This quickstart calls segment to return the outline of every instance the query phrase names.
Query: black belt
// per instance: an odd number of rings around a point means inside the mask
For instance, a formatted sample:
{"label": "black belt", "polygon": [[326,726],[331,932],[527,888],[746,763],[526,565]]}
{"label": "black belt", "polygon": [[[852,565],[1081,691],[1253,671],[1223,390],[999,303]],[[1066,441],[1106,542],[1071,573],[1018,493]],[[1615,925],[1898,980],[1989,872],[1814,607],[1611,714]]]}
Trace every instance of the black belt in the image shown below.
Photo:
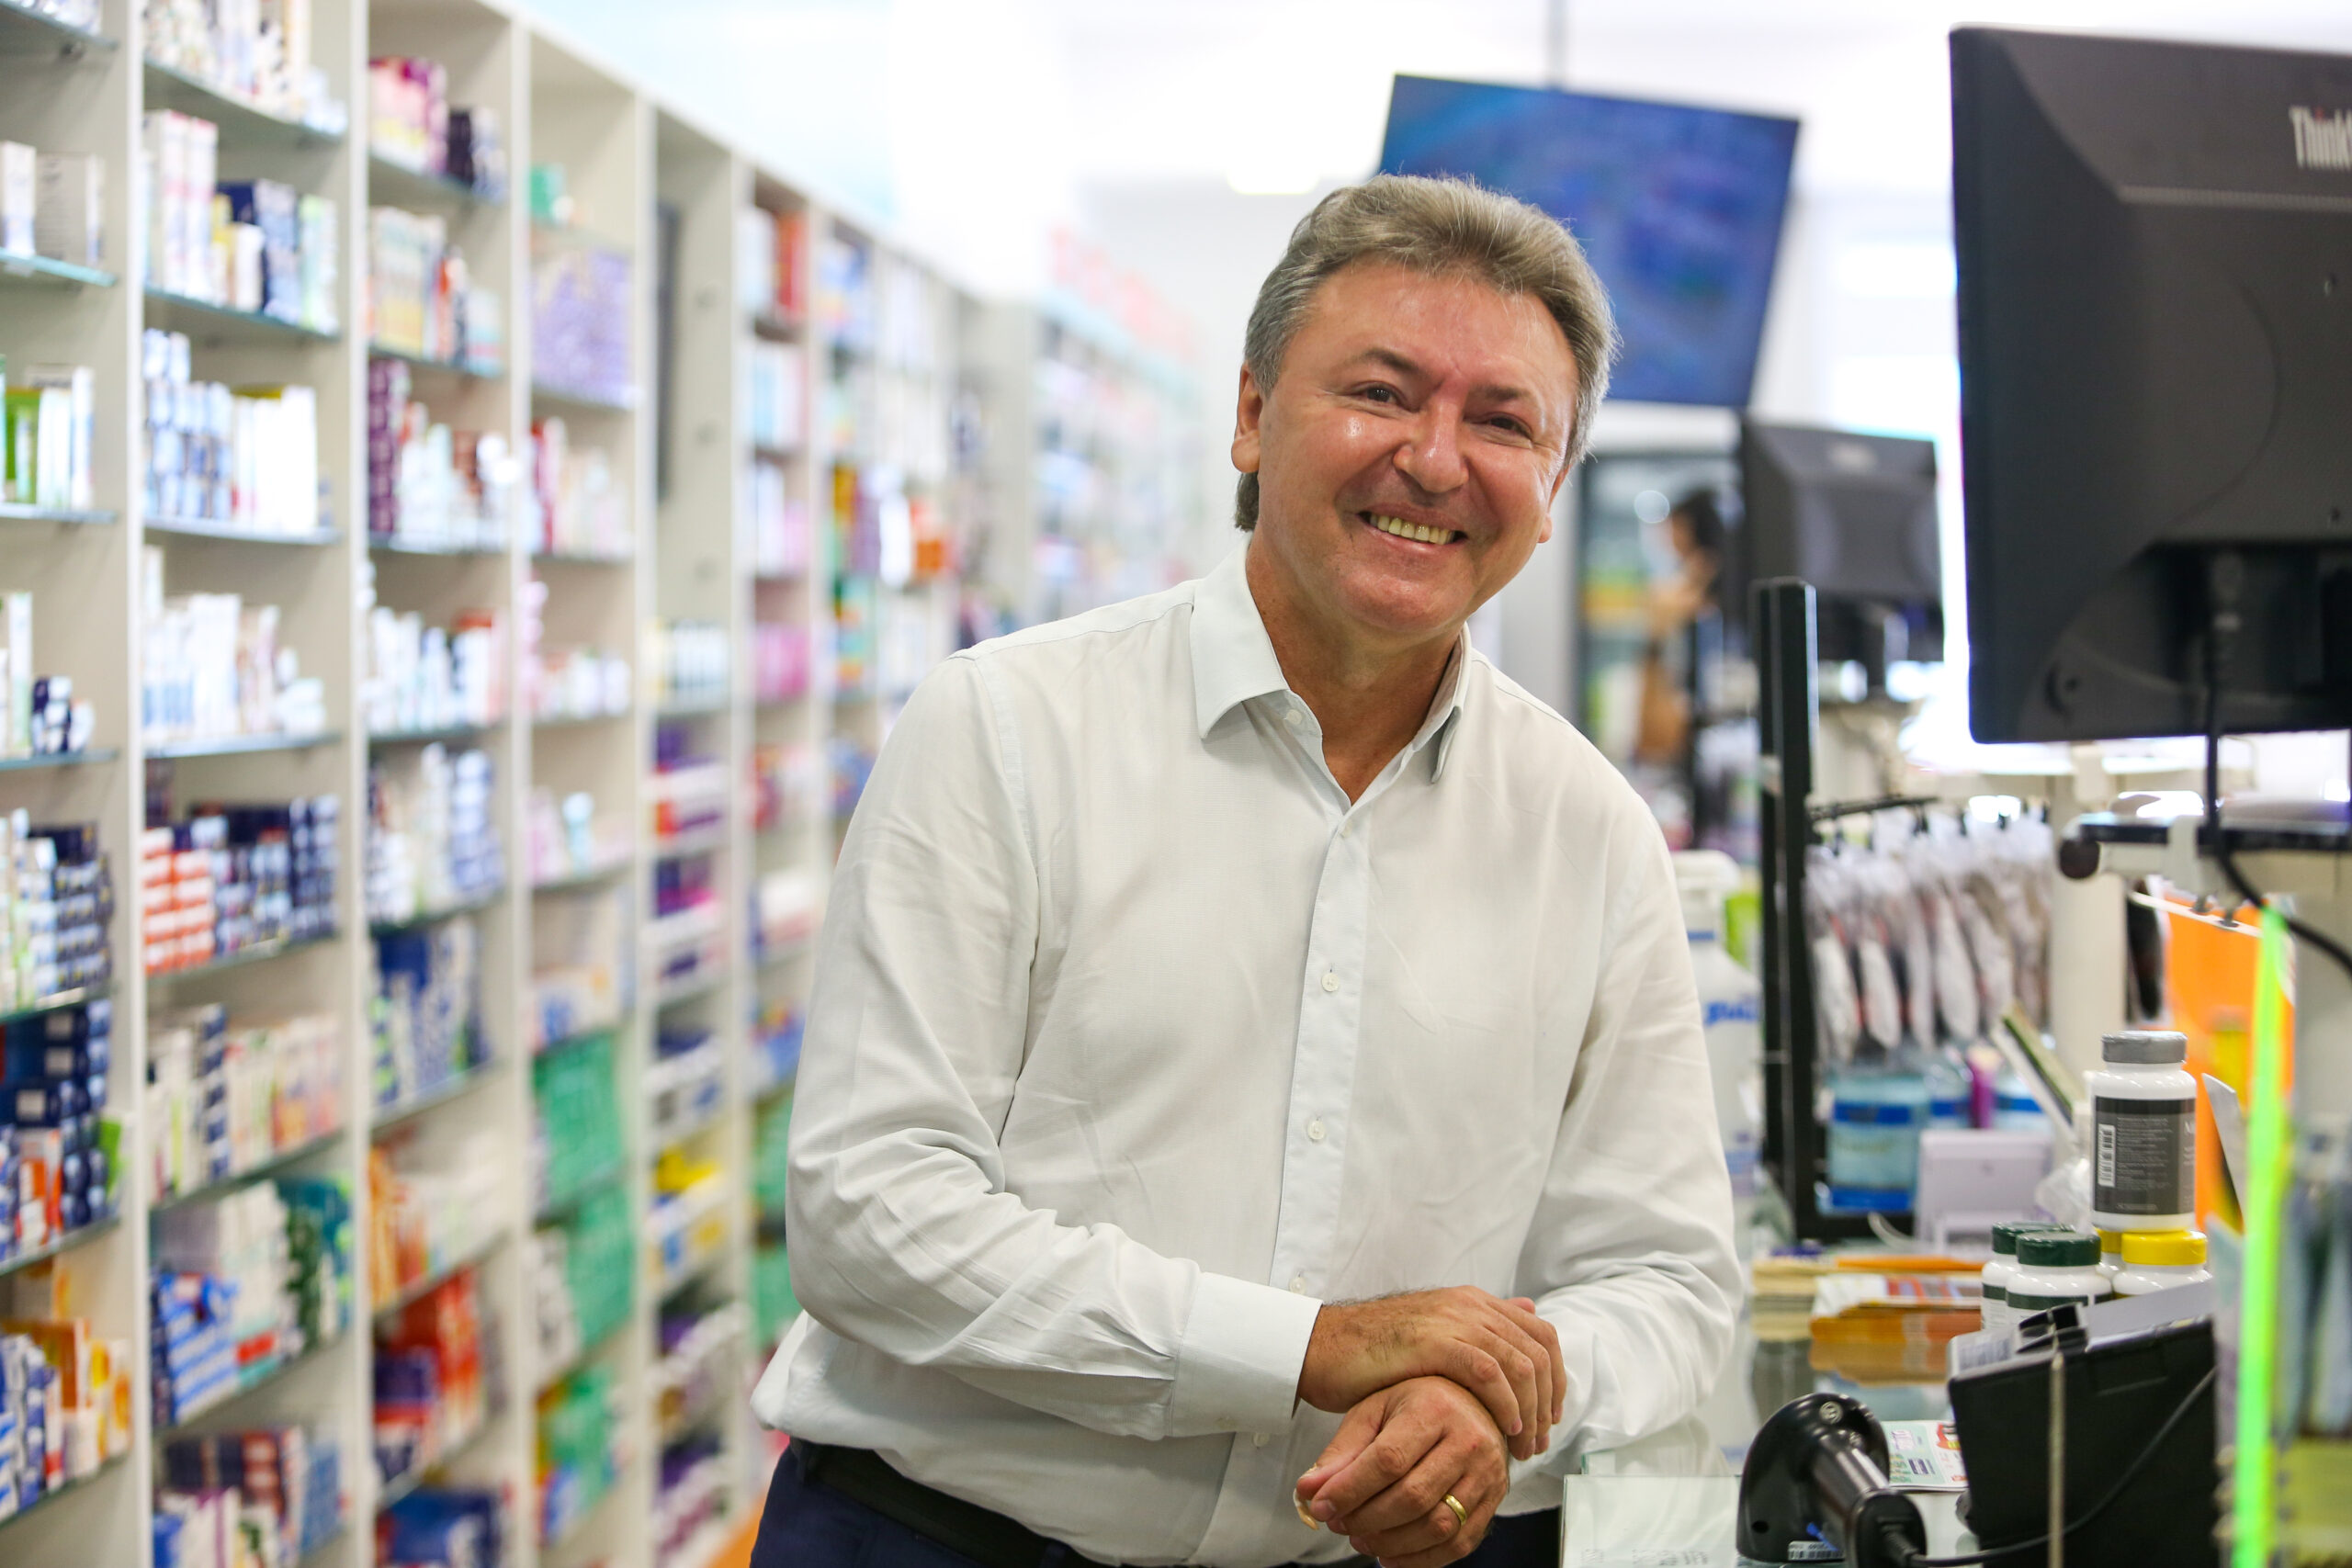
{"label": "black belt", "polygon": [[799,1456],[803,1477],[851,1499],[933,1543],[967,1556],[985,1568],[1104,1568],[1005,1517],[904,1477],[874,1451],[795,1440],[790,1450]]}

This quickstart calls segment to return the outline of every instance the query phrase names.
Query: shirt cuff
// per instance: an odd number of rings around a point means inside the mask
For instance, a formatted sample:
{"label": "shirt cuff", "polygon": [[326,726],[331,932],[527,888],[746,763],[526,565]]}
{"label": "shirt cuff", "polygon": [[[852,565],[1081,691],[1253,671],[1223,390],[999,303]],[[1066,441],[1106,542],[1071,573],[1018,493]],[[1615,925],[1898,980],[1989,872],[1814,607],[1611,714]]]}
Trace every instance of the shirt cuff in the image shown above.
{"label": "shirt cuff", "polygon": [[1306,1349],[1321,1303],[1316,1298],[1204,1271],[1200,1272],[1179,1351],[1169,1409],[1168,1436],[1183,1437],[1222,1432],[1285,1430],[1291,1421]]}

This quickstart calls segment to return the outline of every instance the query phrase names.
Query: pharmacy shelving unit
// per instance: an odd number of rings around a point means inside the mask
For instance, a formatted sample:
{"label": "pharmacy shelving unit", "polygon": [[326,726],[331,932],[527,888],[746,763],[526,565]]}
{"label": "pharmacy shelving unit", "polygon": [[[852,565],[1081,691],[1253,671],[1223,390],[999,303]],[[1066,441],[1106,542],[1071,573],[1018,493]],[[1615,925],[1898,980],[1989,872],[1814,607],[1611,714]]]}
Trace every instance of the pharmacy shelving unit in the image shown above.
{"label": "pharmacy shelving unit", "polygon": [[[745,1040],[745,795],[749,728],[746,669],[738,646],[723,689],[661,684],[655,726],[673,756],[696,760],[673,777],[719,773],[718,822],[658,831],[648,822],[650,875],[707,886],[718,922],[715,962],[700,963],[692,977],[647,987],[648,1042],[704,1042],[655,1069],[672,1074],[715,1052],[719,1068],[715,1103],[677,1085],[645,1089],[650,1121],[644,1154],[650,1181],[708,1167],[720,1175],[704,1190],[716,1206],[674,1232],[665,1224],[649,1237],[644,1325],[649,1368],[662,1365],[663,1315],[699,1316],[743,1301],[749,1287],[748,1218],[742,1192],[749,1135],[740,1083]],[[745,479],[735,406],[739,383],[735,222],[748,175],[729,149],[678,117],[662,113],[655,123],[656,375],[669,389],[667,422],[655,431],[658,503],[653,589],[657,624],[702,626],[740,644],[745,604],[738,525]],[[688,1531],[670,1528],[657,1495],[670,1454],[705,1436],[721,1446],[720,1465],[738,1476],[746,1469],[747,1427],[732,1410],[663,1413],[658,1375],[649,1384],[649,1453],[644,1500],[657,1529],[652,1562],[697,1562],[710,1546]],[[655,929],[703,917],[695,910],[656,919]],[[698,1197],[674,1202],[690,1216],[701,1208]]]}
{"label": "pharmacy shelving unit", "polygon": [[[138,538],[127,461],[137,412],[132,390],[139,319],[127,233],[130,206],[121,180],[109,178],[103,269],[71,268],[12,257],[0,259],[0,350],[12,375],[33,364],[86,365],[96,368],[96,491],[91,510],[62,515],[23,505],[0,513],[0,590],[34,592],[40,664],[70,676],[96,710],[96,760],[75,765],[12,767],[0,774],[0,809],[26,809],[38,820],[96,820],[119,877],[141,809],[134,648],[121,629],[131,621]],[[137,55],[121,46],[120,10],[111,8],[96,39],[58,26],[15,5],[0,4],[0,137],[40,147],[99,152],[113,175],[132,152]],[[92,1547],[96,1560],[140,1561],[143,1554],[143,1479],[134,1454],[0,1531],[0,1556],[21,1561],[68,1561]],[[76,1314],[93,1319],[100,1334],[143,1346],[146,1255],[141,1217],[126,1206],[124,1220],[96,1233],[66,1237],[80,1289]],[[111,935],[118,965],[114,1005],[129,1013],[139,1008],[134,915],[119,900]],[[128,1095],[140,1079],[134,1054],[121,1050],[110,1071],[109,1094]],[[0,1277],[0,1292],[17,1282]]]}
{"label": "pharmacy shelving unit", "polygon": [[[534,213],[529,239],[535,270],[568,248],[588,245],[626,259],[631,282],[627,326],[630,358],[626,386],[582,387],[566,382],[528,327],[529,309],[517,307],[532,420],[563,420],[573,448],[602,452],[626,505],[626,534],[588,547],[563,541],[532,557],[529,570],[546,587],[544,639],[551,647],[592,646],[627,651],[637,679],[628,712],[587,724],[538,726],[531,736],[531,782],[561,795],[584,791],[601,818],[624,824],[627,852],[605,863],[641,931],[645,884],[643,773],[654,729],[644,638],[652,613],[652,497],[650,340],[653,152],[651,107],[628,83],[552,35],[534,27],[530,42],[527,143],[531,164],[562,165],[571,208],[562,214]],[[534,1562],[568,1567],[593,1562],[649,1562],[652,1457],[646,1439],[650,1312],[641,1280],[634,1292],[631,1329],[589,1347],[584,1358],[614,1377],[617,1418],[607,1440],[617,1472],[602,1495],[539,1540],[542,1511],[536,1485],[530,1490]],[[641,1220],[650,1203],[641,1083],[650,1040],[650,986],[631,983],[613,1055],[625,1164],[613,1174],[626,1193],[629,1215]],[[534,1346],[523,1359],[529,1388],[547,1397],[581,1369],[540,1367]],[[538,894],[537,900],[607,897],[607,889]]]}
{"label": "pharmacy shelving unit", "polygon": [[[1151,331],[1167,321],[1163,308],[1143,310],[1138,322],[1121,318],[1117,299],[1092,299],[1063,287],[1036,302],[997,302],[963,313],[966,382],[979,397],[986,450],[979,459],[989,519],[974,565],[992,595],[1021,624],[1053,619],[1169,586],[1182,575],[1171,557],[1204,511],[1198,486],[1201,432],[1193,371],[1182,331]],[[1129,288],[1120,297],[1149,300],[1148,291]]]}
{"label": "pharmacy shelving unit", "polygon": [[[820,515],[831,565],[834,638],[831,745],[837,770],[860,776],[922,674],[957,646],[961,620],[952,493],[952,411],[956,392],[957,310],[954,291],[898,248],[836,217],[820,229],[817,297],[821,335],[819,434],[826,463]],[[854,801],[853,788],[838,790],[843,808]]]}
{"label": "pharmacy shelving unit", "polygon": [[[456,920],[470,921],[480,942],[481,1063],[456,1077],[402,1098],[370,1096],[369,1151],[444,1150],[454,1159],[529,1147],[531,1077],[523,1009],[531,902],[519,805],[530,763],[530,732],[514,671],[523,563],[520,531],[511,525],[504,539],[448,543],[369,535],[360,567],[361,603],[417,614],[427,626],[452,627],[468,612],[492,615],[502,630],[504,705],[487,723],[378,732],[367,737],[368,761],[402,777],[425,748],[487,753],[492,771],[492,821],[503,852],[503,878],[493,892],[401,922],[429,933]],[[512,1159],[500,1167],[489,1213],[472,1242],[452,1247],[427,1277],[369,1306],[365,1343],[372,1375],[377,1329],[423,1292],[465,1269],[474,1273],[492,1338],[486,1416],[445,1437],[436,1452],[385,1483],[371,1456],[356,1466],[354,1562],[372,1562],[375,1522],[383,1507],[425,1485],[485,1486],[525,1496],[531,1466],[531,1405],[526,1384],[532,1308],[525,1282],[522,1244],[528,1222],[529,1174]],[[469,0],[373,0],[366,6],[363,61],[392,56],[434,59],[447,70],[449,102],[492,111],[510,131],[509,158],[521,163],[528,38],[504,10]],[[511,319],[527,287],[522,202],[510,193],[484,192],[407,167],[392,149],[373,146],[367,103],[354,102],[367,203],[354,214],[353,271],[365,278],[372,260],[369,208],[389,208],[442,219],[475,284],[496,292]],[[356,344],[364,377],[387,359],[406,367],[410,396],[438,423],[503,438],[511,451],[524,448],[529,412],[516,364],[451,363],[404,351],[369,335]],[[376,994],[372,931],[363,989]]]}
{"label": "pharmacy shelving unit", "polygon": [[[93,495],[73,509],[0,503],[0,590],[36,594],[36,662],[96,710],[90,749],[69,758],[0,758],[0,809],[98,825],[116,886],[110,1108],[124,1120],[116,1218],[62,1238],[53,1269],[28,1257],[0,1263],[0,1293],[57,1280],[63,1311],[130,1347],[135,1413],[128,1452],[0,1525],[0,1562],[147,1563],[162,1432],[152,1420],[148,1290],[155,1224],[141,1102],[153,1019],[206,1001],[243,1018],[328,1013],[341,1028],[344,1073],[337,1125],[165,1207],[289,1176],[334,1176],[353,1194],[354,1326],[262,1370],[185,1430],[300,1422],[341,1443],[345,1524],[305,1562],[364,1568],[380,1509],[420,1485],[487,1486],[514,1499],[508,1565],[695,1568],[756,1512],[775,1445],[755,1431],[743,1398],[775,1336],[752,1318],[756,1249],[781,1238],[781,1212],[753,1195],[754,1132],[791,1094],[755,1036],[806,1007],[813,942],[761,941],[751,907],[763,877],[797,877],[813,924],[859,770],[922,671],[955,645],[974,501],[956,474],[953,403],[992,381],[965,374],[963,322],[986,314],[887,231],[740,152],[505,0],[311,0],[311,54],[350,126],[330,130],[264,111],[154,62],[140,0],[104,0],[95,32],[62,27],[26,0],[0,0],[0,139],[99,155],[106,171],[102,265],[0,254],[0,351],[8,365],[91,367]],[[378,941],[366,890],[369,769],[411,767],[426,746],[489,753],[504,879],[478,897],[400,917],[399,927],[470,920],[480,937],[482,1066],[380,1105],[371,1064]],[[561,1358],[541,1354],[533,1233],[578,1213],[581,1192],[542,1213],[533,1191],[535,973],[540,942],[586,899],[626,910],[611,1050],[622,1156],[588,1191],[624,1199],[637,1262],[627,1324]],[[342,807],[334,931],[158,976],[142,974],[138,832],[198,802],[331,794]],[[219,177],[267,176],[336,203],[334,326],[300,327],[152,288],[138,177],[142,115],[168,107],[219,126]],[[621,502],[619,537],[537,549],[517,494],[506,536],[492,545],[394,542],[371,536],[368,401],[371,363],[398,358],[433,423],[496,435],[526,456],[536,423],[560,417],[573,449],[601,452]],[[315,389],[321,511],[314,531],[268,538],[146,506],[142,330],[186,333],[196,379]],[[166,592],[232,592],[281,609],[280,639],[324,692],[322,728],[299,736],[150,743],[140,723],[150,556]],[[385,1314],[462,1269],[475,1274],[495,1340],[491,1416],[422,1471],[379,1485],[370,1441],[378,1326]],[[505,301],[503,364],[459,367],[369,342],[369,209],[378,206],[443,217],[473,279]],[[374,605],[445,627],[485,611],[504,629],[505,705],[491,722],[371,734],[363,697]],[[470,1239],[381,1303],[369,1292],[371,1155],[410,1140],[496,1170]],[[510,192],[486,197],[370,148],[368,61],[383,55],[433,59],[447,69],[449,102],[493,110],[505,131]],[[587,245],[628,258],[627,384],[568,385],[535,329],[536,259]],[[611,1379],[616,1484],[557,1536],[539,1539],[540,1398],[587,1368]],[[707,866],[718,897],[717,961],[685,982],[655,984],[644,947],[661,866]],[[733,1312],[729,1378],[665,1422],[657,1397],[664,1299]],[[532,712],[522,639],[536,616],[540,652],[595,647],[633,671],[626,709],[542,720]],[[718,825],[665,845],[652,830],[656,735],[677,724],[726,780]],[[712,1247],[672,1272],[650,1242],[656,1172],[665,1152],[717,1168]],[[663,1444],[687,1431],[715,1438],[727,1479],[718,1514],[663,1549],[654,1519]],[[721,1094],[709,1114],[656,1123],[646,1092],[662,1030],[695,1026],[719,1042]],[[604,835],[594,862],[533,875],[534,790],[592,796]],[[661,682],[660,627],[681,619],[714,626],[732,653],[726,688],[672,702]],[[746,259],[741,225],[786,217],[799,276],[815,279],[827,254],[856,260],[834,294],[811,287],[790,307]],[[794,430],[753,439],[745,370],[757,344],[794,348]],[[764,558],[750,538],[749,491],[763,470],[814,540],[807,559]],[[794,628],[809,648],[805,682],[756,689],[752,651],[760,626]],[[756,815],[752,760],[764,748],[793,758],[781,810]],[[561,223],[536,218],[529,171],[560,164],[570,208]]]}

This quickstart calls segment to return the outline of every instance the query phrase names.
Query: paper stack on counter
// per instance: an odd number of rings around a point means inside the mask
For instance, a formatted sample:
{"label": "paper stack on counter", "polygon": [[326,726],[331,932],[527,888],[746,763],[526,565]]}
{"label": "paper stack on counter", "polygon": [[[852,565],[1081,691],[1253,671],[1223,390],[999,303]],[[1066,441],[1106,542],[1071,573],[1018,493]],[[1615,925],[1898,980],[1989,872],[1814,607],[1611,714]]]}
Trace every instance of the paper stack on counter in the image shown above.
{"label": "paper stack on counter", "polygon": [[1816,1280],[1809,1324],[1813,1347],[1811,1365],[1862,1383],[1939,1381],[1945,1375],[1948,1340],[1981,1327],[1981,1280],[1964,1273],[1878,1274],[1837,1270]]}

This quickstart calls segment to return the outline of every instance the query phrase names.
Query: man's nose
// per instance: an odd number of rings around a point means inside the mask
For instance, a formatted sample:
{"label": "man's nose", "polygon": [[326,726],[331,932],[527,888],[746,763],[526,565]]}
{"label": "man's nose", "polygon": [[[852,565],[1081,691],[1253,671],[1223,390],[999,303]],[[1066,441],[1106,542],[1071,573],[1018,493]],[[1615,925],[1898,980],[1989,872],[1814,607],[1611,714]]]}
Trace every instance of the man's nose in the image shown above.
{"label": "man's nose", "polygon": [[1466,466],[1463,458],[1460,438],[1461,415],[1458,410],[1434,404],[1425,409],[1406,440],[1397,450],[1395,460],[1398,470],[1424,492],[1445,493],[1460,487],[1466,479]]}

